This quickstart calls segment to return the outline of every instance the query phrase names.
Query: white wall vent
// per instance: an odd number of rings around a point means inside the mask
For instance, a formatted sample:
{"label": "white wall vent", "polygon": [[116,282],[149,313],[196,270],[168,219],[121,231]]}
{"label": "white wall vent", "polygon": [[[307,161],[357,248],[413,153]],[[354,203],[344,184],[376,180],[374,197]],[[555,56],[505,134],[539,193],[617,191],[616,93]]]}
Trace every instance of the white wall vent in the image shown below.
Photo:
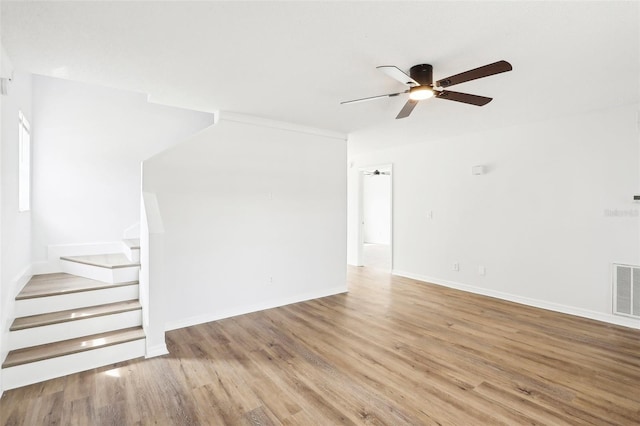
{"label": "white wall vent", "polygon": [[640,318],[640,266],[625,265],[619,264],[613,264],[613,310],[614,314],[629,316],[636,318]]}

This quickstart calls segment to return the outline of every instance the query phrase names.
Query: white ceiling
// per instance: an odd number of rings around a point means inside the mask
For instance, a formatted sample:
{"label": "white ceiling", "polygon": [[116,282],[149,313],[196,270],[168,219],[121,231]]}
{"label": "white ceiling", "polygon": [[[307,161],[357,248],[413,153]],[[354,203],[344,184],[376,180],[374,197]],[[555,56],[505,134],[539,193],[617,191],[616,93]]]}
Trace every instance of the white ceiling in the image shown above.
{"label": "white ceiling", "polygon": [[[334,1],[252,2],[12,2],[2,1],[2,42],[15,67],[35,73],[145,92],[156,102],[208,111],[225,110],[349,133],[385,122],[399,135],[419,125],[427,135],[439,136],[490,127],[504,126],[639,101],[640,73],[639,2],[625,2],[395,2]],[[405,70],[418,63],[433,64],[435,80],[502,59],[512,63],[514,71],[455,86],[452,90],[494,97],[494,101],[482,108],[438,99],[422,102],[408,119],[393,121],[405,100],[399,97],[343,106],[339,101],[401,91],[403,86],[376,70],[375,66],[393,64]]]}

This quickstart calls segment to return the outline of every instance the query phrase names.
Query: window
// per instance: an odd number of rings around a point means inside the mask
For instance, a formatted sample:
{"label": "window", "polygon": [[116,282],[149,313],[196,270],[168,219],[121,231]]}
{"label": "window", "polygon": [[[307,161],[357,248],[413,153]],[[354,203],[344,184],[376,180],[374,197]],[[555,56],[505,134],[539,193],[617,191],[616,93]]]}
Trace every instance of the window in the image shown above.
{"label": "window", "polygon": [[19,163],[18,170],[19,174],[18,179],[18,210],[21,212],[25,212],[30,210],[30,167],[31,163],[30,158],[30,124],[21,111],[19,111],[19,156]]}

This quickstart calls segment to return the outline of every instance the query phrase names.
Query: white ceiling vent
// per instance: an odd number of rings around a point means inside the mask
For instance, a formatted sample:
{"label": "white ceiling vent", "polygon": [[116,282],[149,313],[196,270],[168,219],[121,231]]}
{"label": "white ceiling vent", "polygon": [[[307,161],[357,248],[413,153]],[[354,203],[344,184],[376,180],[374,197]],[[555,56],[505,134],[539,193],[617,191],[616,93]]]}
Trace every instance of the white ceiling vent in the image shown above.
{"label": "white ceiling vent", "polygon": [[636,318],[640,318],[640,266],[623,265],[619,264],[613,264],[614,275],[613,276],[613,310],[614,314],[629,316]]}

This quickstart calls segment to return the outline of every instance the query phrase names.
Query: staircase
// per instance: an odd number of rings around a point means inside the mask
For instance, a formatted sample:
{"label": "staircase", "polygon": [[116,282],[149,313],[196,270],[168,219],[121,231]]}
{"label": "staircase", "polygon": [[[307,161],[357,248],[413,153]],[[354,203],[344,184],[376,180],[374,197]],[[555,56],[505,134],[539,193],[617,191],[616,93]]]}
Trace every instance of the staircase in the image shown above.
{"label": "staircase", "polygon": [[10,351],[2,365],[3,388],[10,389],[126,360],[145,356],[145,333],[142,328],[142,308],[139,301],[139,240],[124,240],[123,253],[83,256],[60,257],[62,272],[35,276],[29,281],[15,299],[15,319],[11,325],[8,339]]}

